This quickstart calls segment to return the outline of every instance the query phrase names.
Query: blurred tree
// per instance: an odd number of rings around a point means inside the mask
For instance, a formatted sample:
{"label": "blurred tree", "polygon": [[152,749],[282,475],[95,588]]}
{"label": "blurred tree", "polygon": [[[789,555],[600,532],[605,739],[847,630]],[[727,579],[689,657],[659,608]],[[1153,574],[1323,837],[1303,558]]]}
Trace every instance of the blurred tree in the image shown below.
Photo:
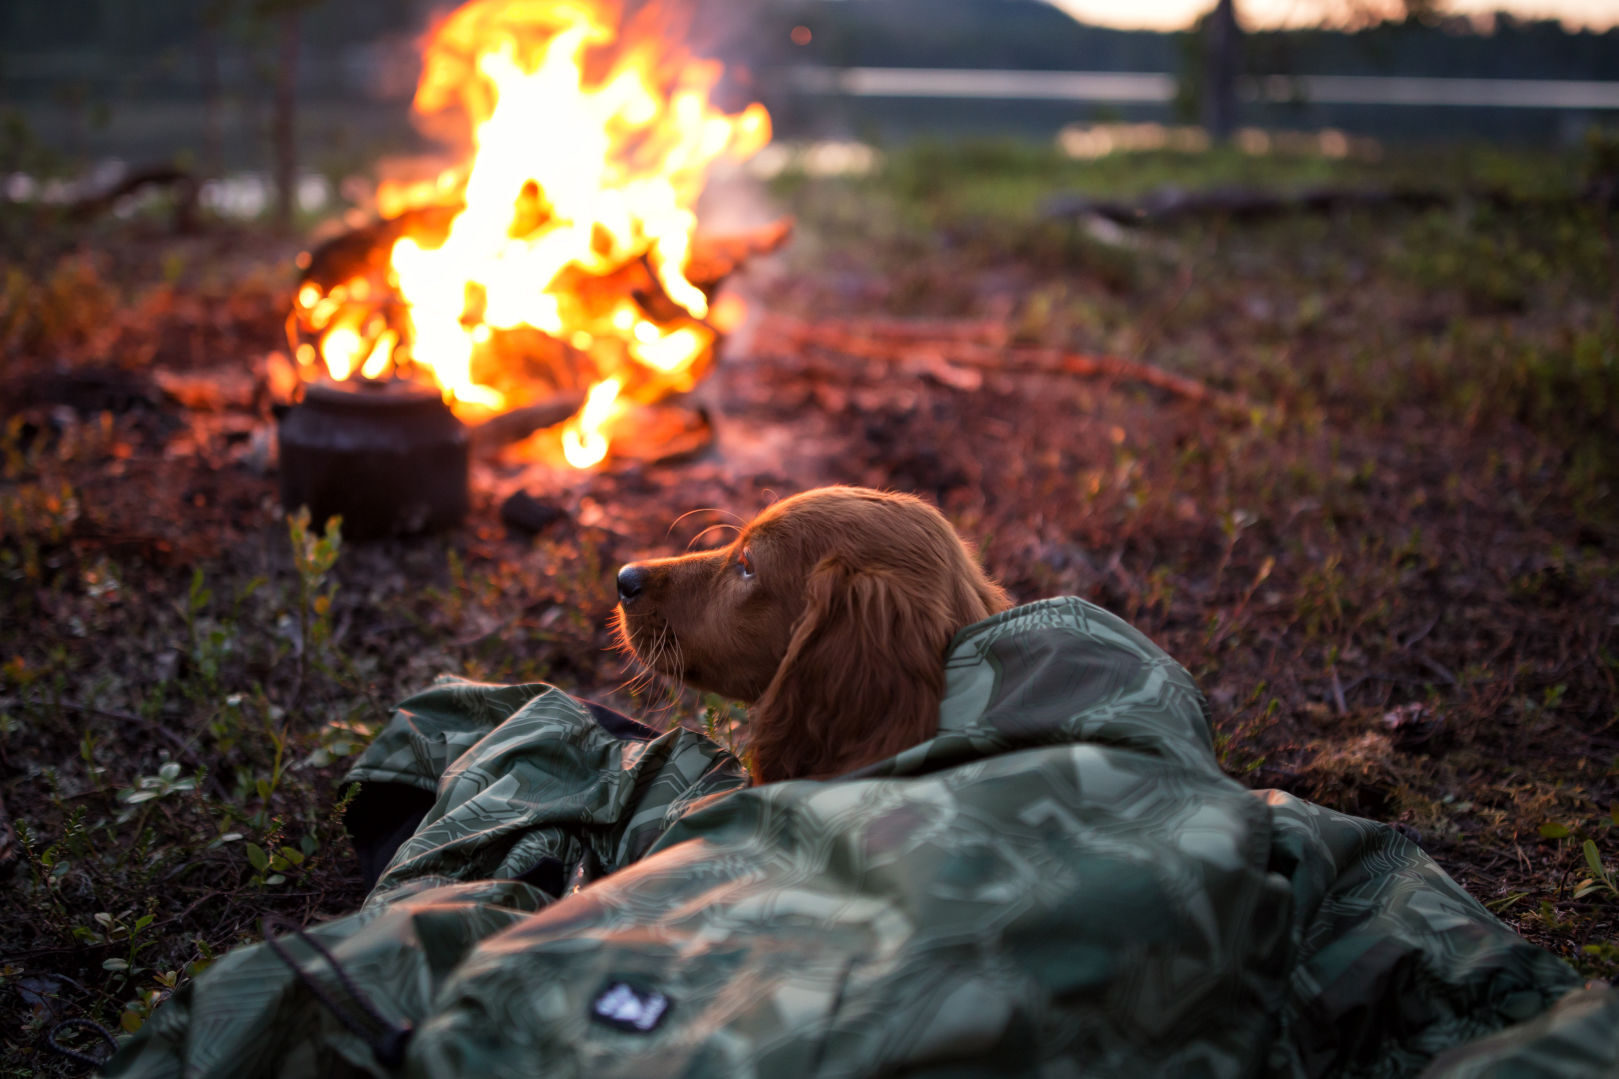
{"label": "blurred tree", "polygon": [[294,221],[297,203],[297,160],[296,115],[299,56],[301,40],[301,18],[304,12],[318,6],[323,0],[255,0],[255,14],[267,24],[273,25],[277,40],[271,132],[273,168],[272,172],[276,194],[273,223],[282,231],[290,231]]}
{"label": "blurred tree", "polygon": [[1237,122],[1237,81],[1240,65],[1241,29],[1236,17],[1234,0],[1218,0],[1214,8],[1203,24],[1204,84],[1202,99],[1204,125],[1213,141],[1220,142],[1227,140],[1235,130]]}
{"label": "blurred tree", "polygon": [[205,178],[219,177],[223,172],[223,145],[222,114],[224,93],[221,66],[221,40],[230,17],[231,0],[200,0],[197,24],[196,51],[199,77],[204,101],[204,122],[202,168]]}

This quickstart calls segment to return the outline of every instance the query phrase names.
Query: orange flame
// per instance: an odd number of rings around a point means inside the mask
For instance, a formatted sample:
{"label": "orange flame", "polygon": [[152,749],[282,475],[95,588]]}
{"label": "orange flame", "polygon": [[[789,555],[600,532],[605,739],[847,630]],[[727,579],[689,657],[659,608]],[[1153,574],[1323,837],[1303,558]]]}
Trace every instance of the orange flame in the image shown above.
{"label": "orange flame", "polygon": [[605,458],[609,443],[602,430],[621,408],[619,397],[623,384],[620,378],[610,378],[592,387],[580,413],[562,433],[562,443],[565,459],[575,468],[584,469],[594,466]]}
{"label": "orange flame", "polygon": [[717,333],[707,293],[685,275],[697,224],[695,206],[710,167],[722,157],[747,158],[770,141],[770,117],[759,104],[729,116],[708,103],[723,70],[717,62],[694,60],[679,44],[678,10],[651,4],[626,21],[615,0],[472,0],[443,20],[429,39],[414,108],[423,115],[444,114],[467,121],[474,152],[469,164],[416,187],[386,186],[377,195],[380,208],[462,203],[442,239],[406,232],[392,244],[387,280],[403,303],[392,313],[351,303],[368,282],[362,277],[322,292],[307,282],[297,295],[298,315],[322,328],[318,352],[332,378],[379,377],[400,368],[433,378],[459,415],[469,416],[512,406],[513,383],[490,358],[491,339],[501,331],[536,330],[575,355],[592,389],[564,437],[567,460],[588,468],[608,452],[602,427],[628,406],[692,387],[710,357]]}

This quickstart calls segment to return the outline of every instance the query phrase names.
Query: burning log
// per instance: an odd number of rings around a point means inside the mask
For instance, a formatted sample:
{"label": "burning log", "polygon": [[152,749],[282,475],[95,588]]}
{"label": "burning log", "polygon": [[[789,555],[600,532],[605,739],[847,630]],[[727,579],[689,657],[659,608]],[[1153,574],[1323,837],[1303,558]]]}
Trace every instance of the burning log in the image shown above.
{"label": "burning log", "polygon": [[707,407],[689,400],[673,399],[633,408],[615,428],[613,457],[640,466],[669,466],[699,458],[712,447],[715,437],[714,421]]}
{"label": "burning log", "polygon": [[503,413],[473,427],[470,432],[474,449],[494,449],[523,440],[540,431],[564,422],[577,413],[585,402],[584,393],[562,393],[541,401]]}
{"label": "burning log", "polygon": [[[466,209],[463,202],[409,208],[398,215],[347,230],[325,241],[299,257],[299,287],[309,283],[328,294],[336,287],[362,277],[385,277],[392,248],[397,241],[409,235],[428,247],[441,246],[455,217]],[[707,293],[715,294],[727,278],[751,260],[777,251],[792,237],[793,221],[787,218],[744,232],[722,236],[698,235],[685,272],[688,279]]]}
{"label": "burning log", "polygon": [[687,271],[688,278],[706,291],[717,291],[727,278],[751,260],[777,251],[790,239],[795,225],[790,217],[746,232],[722,236],[700,235],[696,238]]}
{"label": "burning log", "polygon": [[416,236],[429,244],[442,243],[455,216],[465,208],[463,203],[410,208],[397,215],[346,231],[327,240],[298,258],[301,271],[299,286],[312,285],[328,295],[337,287],[358,279],[380,279],[386,275],[389,255],[395,243],[406,236]]}

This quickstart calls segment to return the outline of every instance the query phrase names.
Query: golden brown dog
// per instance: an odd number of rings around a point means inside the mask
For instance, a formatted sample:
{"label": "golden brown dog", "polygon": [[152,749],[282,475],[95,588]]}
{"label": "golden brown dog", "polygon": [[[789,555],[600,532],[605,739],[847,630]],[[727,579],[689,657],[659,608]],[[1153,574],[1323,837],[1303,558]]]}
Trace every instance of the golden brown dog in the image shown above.
{"label": "golden brown dog", "polygon": [[930,737],[936,731],[946,648],[956,631],[1011,606],[1006,594],[985,575],[974,553],[937,510],[912,496],[851,487],[827,487],[790,497],[764,511],[724,547],[680,557],[633,563],[620,569],[618,633],[624,646],[657,673],[748,703],[752,768],[757,782],[837,775],[880,760]]}

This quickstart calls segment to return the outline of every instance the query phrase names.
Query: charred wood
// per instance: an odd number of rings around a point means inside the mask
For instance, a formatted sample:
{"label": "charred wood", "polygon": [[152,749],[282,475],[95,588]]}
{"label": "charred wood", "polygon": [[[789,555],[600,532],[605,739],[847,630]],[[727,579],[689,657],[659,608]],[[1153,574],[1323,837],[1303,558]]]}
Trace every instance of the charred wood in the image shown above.
{"label": "charred wood", "polygon": [[505,500],[500,507],[500,518],[509,530],[535,536],[569,517],[567,511],[550,501],[540,499],[520,489]]}
{"label": "charred wood", "polygon": [[398,215],[344,232],[322,243],[309,252],[301,281],[314,283],[327,293],[334,286],[357,277],[365,277],[385,270],[395,242],[406,235],[414,236],[427,247],[442,245],[454,218],[464,208],[464,204],[456,203],[410,209]]}
{"label": "charred wood", "polygon": [[491,449],[522,440],[537,431],[563,422],[579,411],[585,401],[583,393],[561,393],[541,401],[500,414],[470,429],[472,444],[475,450]]}

